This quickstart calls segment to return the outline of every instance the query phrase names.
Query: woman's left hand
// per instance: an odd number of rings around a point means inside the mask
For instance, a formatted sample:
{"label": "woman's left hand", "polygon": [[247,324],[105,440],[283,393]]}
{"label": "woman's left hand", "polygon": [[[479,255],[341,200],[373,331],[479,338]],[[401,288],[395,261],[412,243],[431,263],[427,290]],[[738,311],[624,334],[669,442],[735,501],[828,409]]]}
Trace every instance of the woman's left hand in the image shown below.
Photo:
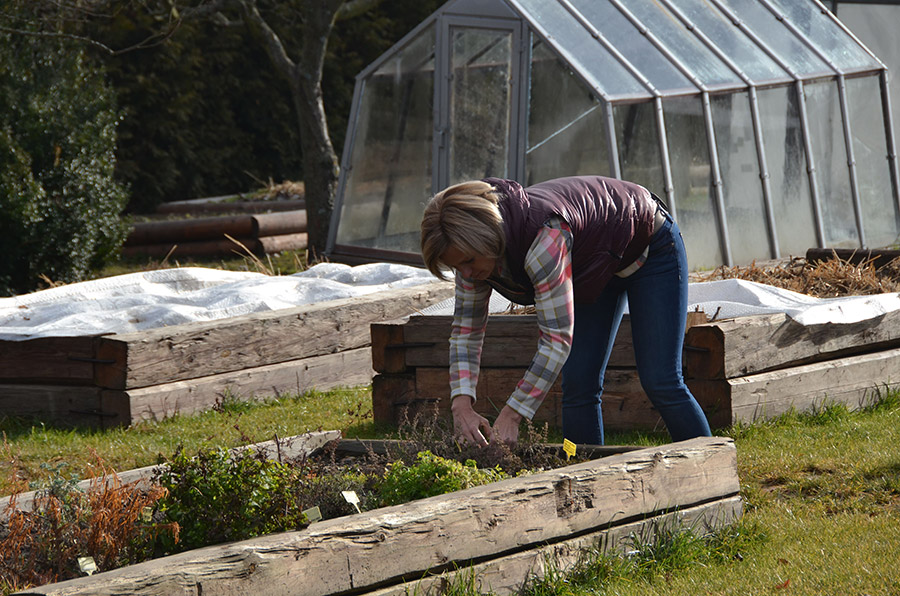
{"label": "woman's left hand", "polygon": [[517,444],[518,440],[519,425],[523,417],[507,404],[501,411],[492,428],[492,433],[491,442],[503,442],[509,445],[513,446]]}

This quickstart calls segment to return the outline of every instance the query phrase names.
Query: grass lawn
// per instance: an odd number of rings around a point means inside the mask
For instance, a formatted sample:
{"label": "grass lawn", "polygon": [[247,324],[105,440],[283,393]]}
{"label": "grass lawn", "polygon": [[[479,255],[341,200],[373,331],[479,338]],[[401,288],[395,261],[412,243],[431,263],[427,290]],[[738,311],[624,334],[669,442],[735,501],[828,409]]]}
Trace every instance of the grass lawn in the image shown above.
{"label": "grass lawn", "polygon": [[[900,595],[900,394],[885,394],[877,405],[856,413],[836,406],[811,415],[789,415],[772,422],[726,429],[719,433],[735,437],[745,514],[739,523],[718,537],[693,537],[687,532],[675,532],[665,548],[636,544],[636,555],[627,559],[598,554],[587,558],[582,568],[554,576],[528,587],[529,596],[560,596],[596,594],[637,595],[729,594]],[[58,429],[15,419],[0,420],[3,438],[0,462],[0,493],[6,494],[59,473],[83,478],[99,473],[103,466],[123,470],[156,463],[159,454],[170,456],[181,443],[188,451],[211,445],[231,446],[322,429],[340,429],[349,437],[389,437],[391,430],[371,423],[371,391],[367,387],[283,397],[262,403],[243,403],[229,398],[215,411],[105,432]],[[648,444],[668,442],[666,435],[611,435],[609,443]],[[472,583],[451,588],[460,596],[480,594]]]}

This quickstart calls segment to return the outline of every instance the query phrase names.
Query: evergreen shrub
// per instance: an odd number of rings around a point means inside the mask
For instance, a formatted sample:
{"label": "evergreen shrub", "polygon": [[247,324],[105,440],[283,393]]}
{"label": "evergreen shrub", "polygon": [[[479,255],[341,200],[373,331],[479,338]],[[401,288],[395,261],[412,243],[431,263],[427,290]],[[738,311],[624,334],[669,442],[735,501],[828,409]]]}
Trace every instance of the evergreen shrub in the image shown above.
{"label": "evergreen shrub", "polygon": [[128,199],[125,187],[114,180],[116,129],[119,119],[113,94],[105,82],[102,71],[86,63],[80,47],[49,39],[17,35],[0,35],[0,214],[0,295],[25,293],[37,289],[44,280],[67,283],[79,281],[116,258],[129,228],[120,216]]}

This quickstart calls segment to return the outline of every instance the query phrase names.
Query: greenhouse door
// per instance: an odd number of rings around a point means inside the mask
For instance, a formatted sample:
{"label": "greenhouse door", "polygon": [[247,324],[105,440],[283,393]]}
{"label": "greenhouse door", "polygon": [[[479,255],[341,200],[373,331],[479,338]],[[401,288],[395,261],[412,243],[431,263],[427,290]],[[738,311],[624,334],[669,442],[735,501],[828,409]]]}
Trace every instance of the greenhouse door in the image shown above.
{"label": "greenhouse door", "polygon": [[520,109],[519,83],[521,66],[519,25],[500,20],[445,18],[441,29],[439,77],[436,87],[435,191],[457,182],[491,176],[515,178],[518,165],[516,132]]}

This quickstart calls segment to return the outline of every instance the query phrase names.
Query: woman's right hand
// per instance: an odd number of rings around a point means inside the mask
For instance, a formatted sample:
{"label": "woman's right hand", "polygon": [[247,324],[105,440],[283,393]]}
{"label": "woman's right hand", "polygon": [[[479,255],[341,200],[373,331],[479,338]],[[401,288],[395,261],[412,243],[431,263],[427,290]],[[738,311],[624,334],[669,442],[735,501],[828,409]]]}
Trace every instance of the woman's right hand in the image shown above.
{"label": "woman's right hand", "polygon": [[482,447],[487,446],[491,436],[491,426],[488,420],[474,411],[472,397],[468,395],[457,395],[450,406],[453,415],[455,434],[464,442]]}

